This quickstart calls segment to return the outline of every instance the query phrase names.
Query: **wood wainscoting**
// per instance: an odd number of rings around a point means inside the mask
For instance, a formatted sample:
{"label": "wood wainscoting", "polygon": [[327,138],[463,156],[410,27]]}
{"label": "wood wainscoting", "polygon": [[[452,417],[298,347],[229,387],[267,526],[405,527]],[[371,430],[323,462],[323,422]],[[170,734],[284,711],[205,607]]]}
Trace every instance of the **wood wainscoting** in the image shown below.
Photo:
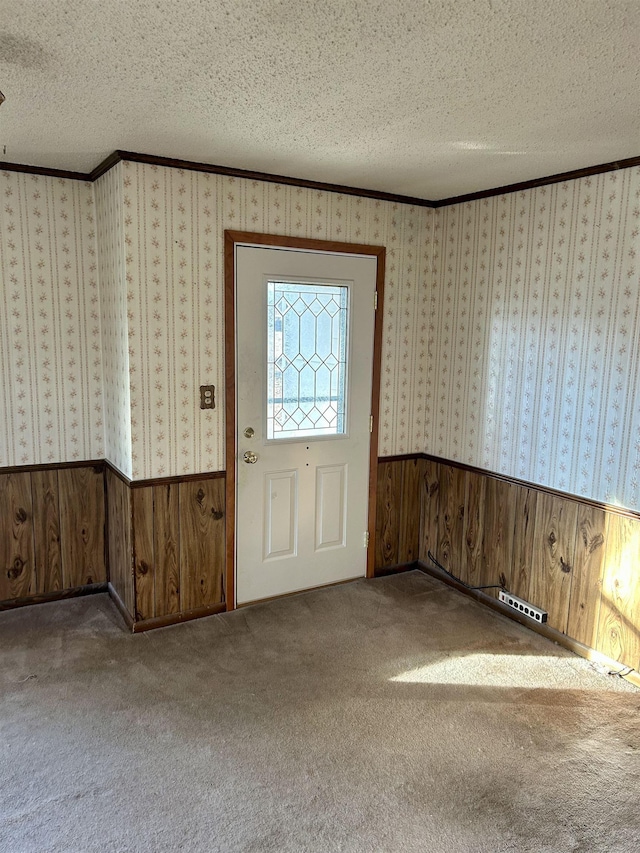
{"label": "wood wainscoting", "polygon": [[[546,489],[418,454],[380,459],[378,467],[378,531],[376,573],[381,574],[416,560],[429,569],[429,550],[439,563],[466,585],[502,584],[511,592],[548,611],[548,625],[558,633],[633,670],[640,670],[640,518],[637,514],[569,496]],[[497,597],[497,590],[487,590],[483,595]]]}
{"label": "wood wainscoting", "polygon": [[107,536],[109,583],[109,593],[118,606],[128,625],[132,628],[135,611],[135,594],[132,532],[131,483],[110,465],[105,465],[105,485],[107,508]]}
{"label": "wood wainscoting", "polygon": [[187,620],[224,610],[225,523],[224,472],[132,483],[108,462],[102,461],[4,469],[0,473],[0,610],[100,591],[108,590],[130,629],[136,632]]}
{"label": "wood wainscoting", "polygon": [[[377,466],[376,575],[411,565],[430,569],[429,552],[458,579],[468,585],[502,584],[511,592],[548,611],[548,626],[559,635],[635,670],[640,668],[640,515],[433,458],[417,455],[381,458]],[[0,470],[0,609],[104,590],[108,588],[130,628],[136,632],[226,610],[224,580],[225,558],[225,474],[221,472],[132,483],[105,461]],[[475,594],[492,604],[495,590]]]}
{"label": "wood wainscoting", "polygon": [[0,470],[0,518],[2,526],[0,538],[0,610],[42,601],[105,590],[107,579],[105,551],[105,526],[104,463],[100,462]]}
{"label": "wood wainscoting", "polygon": [[217,473],[178,481],[132,488],[135,601],[135,630],[159,626],[225,610],[224,570],[225,564],[225,475]]}
{"label": "wood wainscoting", "polygon": [[110,592],[130,628],[137,632],[185,621],[225,610],[224,570],[225,564],[225,490],[224,471],[132,483],[108,464],[106,478],[108,501]]}

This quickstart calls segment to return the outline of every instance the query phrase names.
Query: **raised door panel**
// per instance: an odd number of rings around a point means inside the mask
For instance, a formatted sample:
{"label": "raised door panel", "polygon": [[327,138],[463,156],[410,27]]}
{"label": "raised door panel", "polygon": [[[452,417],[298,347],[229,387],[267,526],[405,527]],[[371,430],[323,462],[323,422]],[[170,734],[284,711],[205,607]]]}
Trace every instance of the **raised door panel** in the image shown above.
{"label": "raised door panel", "polygon": [[264,532],[263,555],[265,560],[296,556],[297,552],[298,514],[298,479],[297,470],[266,473],[264,479]]}
{"label": "raised door panel", "polygon": [[345,546],[348,465],[344,464],[320,466],[316,469],[316,511],[315,550],[341,548]]}

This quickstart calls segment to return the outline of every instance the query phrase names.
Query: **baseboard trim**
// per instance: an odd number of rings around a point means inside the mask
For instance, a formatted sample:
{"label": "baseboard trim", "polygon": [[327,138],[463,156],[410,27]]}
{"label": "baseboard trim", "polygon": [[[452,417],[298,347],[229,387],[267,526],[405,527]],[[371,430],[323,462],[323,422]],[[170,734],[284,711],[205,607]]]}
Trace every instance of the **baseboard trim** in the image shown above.
{"label": "baseboard trim", "polygon": [[616,672],[624,673],[630,671],[622,677],[640,689],[640,673],[613,659],[545,624],[539,625],[528,619],[484,592],[480,590],[471,589],[433,567],[421,561],[417,561],[413,566],[428,575],[452,587],[511,620],[517,622],[527,628],[591,662],[600,664]]}
{"label": "baseboard trim", "polygon": [[134,634],[140,633],[159,628],[163,628],[204,617],[218,614],[226,611],[226,605],[223,603],[216,603],[216,604],[168,615],[140,620],[132,622],[132,630]]}
{"label": "baseboard trim", "polygon": [[413,562],[404,563],[391,566],[387,566],[380,568],[376,568],[374,574],[374,578],[385,577],[397,574],[403,573],[421,568],[419,561],[411,561]]}
{"label": "baseboard trim", "polygon": [[129,631],[134,632],[134,622],[130,614],[120,596],[111,583],[109,581],[107,590],[112,601],[122,617]]}
{"label": "baseboard trim", "polygon": [[44,593],[12,599],[0,601],[0,612],[3,612],[21,607],[52,602],[95,594],[107,592],[107,583],[103,582],[62,590]]}

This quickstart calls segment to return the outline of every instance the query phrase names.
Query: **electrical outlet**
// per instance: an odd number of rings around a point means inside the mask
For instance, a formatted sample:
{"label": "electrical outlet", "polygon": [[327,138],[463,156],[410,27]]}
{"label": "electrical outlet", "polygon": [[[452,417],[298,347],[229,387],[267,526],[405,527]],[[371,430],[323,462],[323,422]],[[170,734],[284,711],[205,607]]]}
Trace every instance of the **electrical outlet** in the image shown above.
{"label": "electrical outlet", "polygon": [[202,385],[200,388],[200,409],[215,409],[215,386],[211,385]]}
{"label": "electrical outlet", "polygon": [[528,602],[513,595],[504,590],[499,590],[499,600],[518,612],[532,619],[540,624],[545,623],[548,615],[546,611],[536,607]]}

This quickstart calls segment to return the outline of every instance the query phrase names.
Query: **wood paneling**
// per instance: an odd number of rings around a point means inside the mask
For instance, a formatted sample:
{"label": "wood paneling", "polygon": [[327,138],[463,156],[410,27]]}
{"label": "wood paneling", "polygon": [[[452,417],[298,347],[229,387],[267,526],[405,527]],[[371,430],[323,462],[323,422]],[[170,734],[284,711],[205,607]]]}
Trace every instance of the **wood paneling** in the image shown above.
{"label": "wood paneling", "polygon": [[[153,487],[154,501],[154,542],[156,578],[155,585],[155,616],[159,617],[179,613],[181,609],[180,601],[179,528],[179,485],[166,485]],[[224,560],[224,552],[215,555],[216,563],[222,567]]]}
{"label": "wood paneling", "polygon": [[135,563],[135,619],[140,620],[152,618],[156,615],[155,608],[155,581],[154,524],[154,488],[139,488],[132,491],[132,501]]}
{"label": "wood paneling", "polygon": [[571,575],[574,565],[577,518],[577,504],[573,501],[565,500],[541,493],[537,499],[531,574],[529,592],[529,600],[535,605],[544,607],[548,612],[548,622],[550,626],[566,634],[571,586]]}
{"label": "wood paneling", "polygon": [[115,557],[123,569],[111,574],[112,583],[122,606],[129,614],[133,631],[139,623],[143,630],[185,620],[187,611],[218,612],[224,603],[223,581],[225,562],[224,534],[225,516],[224,498],[225,484],[224,477],[214,476],[193,480],[190,476],[181,482],[139,487],[136,483],[131,488],[108,471],[109,518],[118,524],[118,530],[110,531],[110,548],[116,549],[123,536],[120,525],[128,525],[129,544]]}
{"label": "wood paneling", "polygon": [[180,526],[180,558],[181,580],[180,585],[182,610],[192,610],[224,601],[223,568],[217,558],[224,546],[224,484],[217,478],[180,484],[179,508]]}
{"label": "wood paneling", "polygon": [[429,559],[428,555],[430,551],[435,556],[437,552],[438,544],[439,483],[440,466],[431,460],[424,460],[421,493],[420,520],[420,548],[419,559],[426,563]]}
{"label": "wood paneling", "polygon": [[62,555],[61,551],[58,472],[54,469],[31,472],[31,483],[33,507],[34,546],[36,589],[38,594],[60,591],[64,588],[62,569]]}
{"label": "wood paneling", "polygon": [[376,521],[376,568],[383,568],[399,564],[399,545],[400,511],[403,461],[378,464],[378,471]]}
{"label": "wood paneling", "polygon": [[[377,568],[413,562],[415,552],[425,564],[429,549],[458,577],[474,584],[495,583],[500,574],[509,590],[549,611],[549,626],[627,666],[640,668],[640,518],[494,476],[426,459],[402,458],[378,464],[378,535],[376,539]],[[224,532],[224,478],[216,477],[134,488],[107,468],[106,472],[109,579],[134,630],[163,625],[220,610],[223,606]],[[105,569],[103,541],[105,522],[103,470],[100,466],[54,466],[0,474],[0,608],[104,589]],[[136,552],[134,579],[134,529]]]}
{"label": "wood paneling", "polygon": [[106,475],[109,570],[109,580],[130,618],[134,616],[134,587],[133,564],[131,492],[129,485],[107,467]]}
{"label": "wood paneling", "polygon": [[[484,514],[484,534],[482,548],[481,570],[476,585],[502,584],[510,586],[509,581],[513,571],[513,557],[515,530],[516,493],[517,487],[500,479],[481,477],[486,483]],[[498,590],[487,590],[488,594],[495,596]]]}
{"label": "wood paneling", "polygon": [[598,627],[597,649],[610,657],[636,670],[640,669],[640,520],[609,514],[607,521],[606,533],[605,560]]}
{"label": "wood paneling", "polygon": [[538,491],[519,485],[513,485],[514,493],[514,531],[512,555],[511,574],[510,579],[507,572],[506,584],[509,590],[519,597],[529,600],[529,592],[533,557],[534,535]]}
{"label": "wood paneling", "polygon": [[105,560],[104,521],[105,515],[103,470],[91,468],[71,468],[58,471],[63,586],[68,588],[103,582],[107,579]]}
{"label": "wood paneling", "polygon": [[438,551],[435,556],[444,567],[458,577],[463,570],[463,563],[466,557],[466,552],[463,548],[463,541],[465,506],[465,473],[461,468],[445,465],[440,467],[440,508],[438,516]]}
{"label": "wood paneling", "polygon": [[[560,632],[582,647],[589,647],[632,668],[640,668],[640,518],[587,501],[480,471],[423,457],[420,478],[420,562],[430,569],[429,550],[462,582],[475,586],[501,583],[511,592],[547,610],[549,628]],[[416,520],[410,501],[404,500],[407,457],[391,458],[379,462],[377,569],[404,561],[395,558],[396,532]],[[413,517],[407,520],[404,516],[408,511]]]}
{"label": "wood paneling", "polygon": [[401,495],[398,552],[398,563],[410,563],[419,559],[420,537],[420,498],[421,480],[423,461],[418,459],[409,459],[402,463]]}
{"label": "wood paneling", "polygon": [[585,645],[592,647],[596,646],[606,544],[606,528],[607,516],[604,511],[587,505],[578,505],[576,548],[570,600],[567,634]]}
{"label": "wood paneling", "polygon": [[471,472],[467,472],[465,478],[465,507],[463,529],[464,558],[460,571],[460,579],[471,585],[478,585],[482,583],[483,571],[483,551],[487,482],[486,478]]}
{"label": "wood paneling", "polygon": [[30,598],[35,602],[67,596],[82,588],[92,591],[107,580],[104,541],[105,517],[103,471],[102,464],[81,466],[74,462],[67,465],[31,466],[26,470],[0,474],[0,600],[11,606],[11,601],[24,605]]}
{"label": "wood paneling", "polygon": [[34,594],[36,590],[34,552],[32,495],[31,494],[31,475],[27,473],[13,473],[0,476],[0,520],[3,534],[0,538],[0,600],[20,598]]}

